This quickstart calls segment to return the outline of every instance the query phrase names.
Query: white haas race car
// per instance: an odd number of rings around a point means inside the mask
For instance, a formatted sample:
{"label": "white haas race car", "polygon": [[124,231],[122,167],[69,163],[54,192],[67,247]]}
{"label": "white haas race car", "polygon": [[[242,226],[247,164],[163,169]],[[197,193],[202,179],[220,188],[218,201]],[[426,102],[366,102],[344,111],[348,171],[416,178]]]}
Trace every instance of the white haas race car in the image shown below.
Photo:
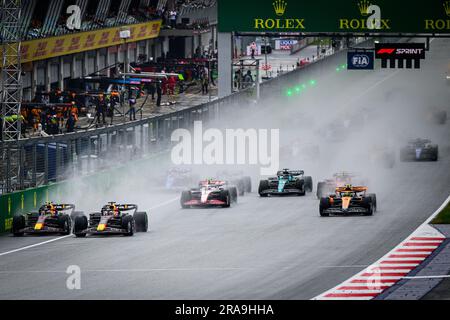
{"label": "white haas race car", "polygon": [[199,182],[199,187],[188,190],[182,192],[180,202],[182,208],[201,207],[209,207],[213,206],[226,208],[230,207],[231,203],[237,202],[237,198],[238,194],[236,186],[231,185],[226,181],[210,179]]}

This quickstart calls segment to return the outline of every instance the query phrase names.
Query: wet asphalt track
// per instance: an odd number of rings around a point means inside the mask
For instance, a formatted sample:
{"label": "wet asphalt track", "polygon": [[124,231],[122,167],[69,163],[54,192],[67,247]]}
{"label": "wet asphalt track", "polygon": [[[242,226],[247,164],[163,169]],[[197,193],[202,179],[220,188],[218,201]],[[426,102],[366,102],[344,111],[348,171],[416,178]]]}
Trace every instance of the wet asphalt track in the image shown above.
{"label": "wet asphalt track", "polygon": [[[432,137],[441,146],[441,159],[436,163],[397,163],[393,170],[384,170],[380,177],[382,188],[375,189],[378,199],[378,212],[372,217],[340,217],[320,218],[318,212],[318,202],[313,193],[303,197],[280,197],[260,198],[254,193],[241,197],[237,204],[228,209],[198,209],[182,210],[177,199],[178,193],[153,193],[140,201],[140,208],[149,208],[165,203],[150,211],[150,231],[145,234],[140,233],[130,238],[120,236],[76,238],[71,236],[31,248],[2,255],[6,252],[56,238],[51,236],[14,238],[8,235],[0,237],[0,299],[308,299],[336,285],[379,258],[421,224],[450,194],[450,122],[444,126],[436,127]],[[347,87],[356,94],[360,92],[363,97],[388,91],[400,84],[417,88],[417,96],[423,94],[419,86],[433,86],[448,106],[449,97],[443,82],[444,72],[449,59],[450,41],[437,39],[432,42],[433,51],[428,54],[426,62],[422,62],[423,72],[408,71],[394,74],[395,70],[386,70],[362,75],[360,80],[342,84],[341,91]],[[70,265],[78,265],[82,271],[81,290],[67,290],[65,269]],[[371,86],[375,86],[372,91],[364,93]]]}

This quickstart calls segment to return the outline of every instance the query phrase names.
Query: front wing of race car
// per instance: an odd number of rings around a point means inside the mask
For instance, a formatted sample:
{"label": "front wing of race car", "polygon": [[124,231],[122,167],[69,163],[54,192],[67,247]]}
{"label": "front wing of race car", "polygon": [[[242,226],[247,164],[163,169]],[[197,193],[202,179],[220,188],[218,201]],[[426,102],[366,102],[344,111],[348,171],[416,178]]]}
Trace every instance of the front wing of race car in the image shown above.
{"label": "front wing of race car", "polygon": [[191,199],[191,200],[184,202],[183,205],[188,206],[219,206],[226,205],[226,202],[218,199],[208,199],[204,201],[203,201],[200,199]]}
{"label": "front wing of race car", "polygon": [[294,194],[303,193],[303,191],[297,188],[286,187],[281,190],[280,190],[277,188],[271,188],[263,190],[260,191],[260,194],[277,195],[285,195]]}

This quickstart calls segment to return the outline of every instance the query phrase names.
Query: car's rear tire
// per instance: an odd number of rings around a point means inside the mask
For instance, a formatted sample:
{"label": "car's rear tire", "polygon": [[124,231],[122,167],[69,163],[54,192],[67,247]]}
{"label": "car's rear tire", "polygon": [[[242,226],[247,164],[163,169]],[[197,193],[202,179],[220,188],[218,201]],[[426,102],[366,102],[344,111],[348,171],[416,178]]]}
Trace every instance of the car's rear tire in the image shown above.
{"label": "car's rear tire", "polygon": [[71,233],[72,229],[72,221],[69,215],[65,214],[59,217],[59,222],[61,229],[63,229],[64,230],[60,233],[63,235],[68,235]]}
{"label": "car's rear tire", "polygon": [[148,216],[146,212],[137,212],[133,215],[135,222],[136,232],[147,232],[148,230]]}
{"label": "car's rear tire", "polygon": [[231,195],[229,190],[222,190],[221,195],[221,200],[226,203],[225,204],[221,206],[224,208],[229,208],[231,204]]}
{"label": "car's rear tire", "polygon": [[237,191],[239,196],[244,196],[245,192],[245,184],[243,180],[244,179],[240,179],[236,181]]}
{"label": "car's rear tire", "polygon": [[17,215],[13,217],[12,230],[13,235],[17,237],[25,235],[24,234],[24,232],[22,231],[25,227],[25,217],[22,215]]}
{"label": "car's rear tire", "polygon": [[320,216],[324,217],[328,217],[329,215],[329,213],[324,210],[328,209],[330,207],[329,198],[325,197],[321,197],[320,199],[319,208],[319,212]]}
{"label": "car's rear tire", "polygon": [[313,181],[311,176],[306,176],[304,177],[304,181],[305,191],[308,192],[312,192],[313,190]]}
{"label": "car's rear tire", "polygon": [[88,227],[88,221],[86,216],[77,216],[79,217],[75,217],[73,231],[76,237],[85,237],[86,235],[86,231],[85,231]]}
{"label": "car's rear tire", "polygon": [[367,211],[364,214],[364,216],[372,216],[374,211],[374,206],[372,200],[373,199],[369,196],[364,198],[363,199],[363,207],[366,208]]}
{"label": "car's rear tire", "polygon": [[436,146],[434,150],[433,148],[433,155],[431,160],[433,161],[437,161],[438,159],[438,146]]}
{"label": "car's rear tire", "polygon": [[294,187],[300,190],[301,191],[296,194],[299,196],[305,196],[306,193],[305,184],[304,180],[297,180],[296,183],[296,187]]}
{"label": "car's rear tire", "polygon": [[265,193],[262,192],[268,189],[269,189],[269,181],[267,180],[260,180],[258,191],[258,192],[261,197],[267,197],[268,195],[269,194]]}
{"label": "car's rear tire", "polygon": [[377,210],[377,203],[376,194],[368,194],[367,196],[371,198],[372,205],[373,207],[373,211],[376,212]]}
{"label": "car's rear tire", "polygon": [[230,196],[231,196],[230,200],[231,202],[235,202],[236,204],[238,197],[238,191],[236,187],[232,187],[228,190],[230,190]]}
{"label": "car's rear tire", "polygon": [[325,183],[323,182],[318,182],[317,186],[316,195],[318,199],[320,199],[324,196],[323,191]]}
{"label": "car's rear tire", "polygon": [[129,215],[127,215],[122,218],[122,228],[127,231],[124,234],[124,236],[133,236],[135,231],[135,222],[133,216]]}
{"label": "car's rear tire", "polygon": [[84,212],[82,211],[73,211],[70,215],[70,217],[72,221],[73,223],[75,219],[78,216],[84,216]]}
{"label": "car's rear tire", "polygon": [[190,191],[182,191],[181,197],[180,200],[180,204],[183,209],[189,208],[190,206],[184,204],[187,202],[191,200],[192,199]]}
{"label": "car's rear tire", "polygon": [[249,176],[245,176],[243,177],[245,188],[245,192],[250,193],[252,192],[252,186],[251,177]]}

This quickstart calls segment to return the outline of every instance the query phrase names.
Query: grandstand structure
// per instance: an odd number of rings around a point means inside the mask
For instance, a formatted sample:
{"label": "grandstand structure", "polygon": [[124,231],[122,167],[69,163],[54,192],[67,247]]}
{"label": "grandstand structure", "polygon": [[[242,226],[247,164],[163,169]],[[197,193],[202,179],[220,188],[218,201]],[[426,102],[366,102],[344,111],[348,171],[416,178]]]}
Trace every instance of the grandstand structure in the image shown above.
{"label": "grandstand structure", "polygon": [[[75,159],[81,154],[79,145],[84,138],[62,137],[57,144],[43,138],[34,140],[21,137],[21,105],[33,101],[38,94],[42,96],[56,90],[64,92],[71,79],[82,79],[101,72],[105,76],[109,77],[112,71],[125,67],[125,62],[129,64],[141,61],[155,61],[162,57],[185,58],[193,57],[196,52],[212,51],[217,48],[215,43],[217,28],[212,24],[218,21],[205,21],[204,17],[208,15],[210,10],[216,10],[216,1],[208,0],[26,0],[0,0],[1,12],[1,39],[0,66],[1,70],[0,145],[1,162],[0,167],[0,194],[48,183],[51,179],[53,163],[68,161],[65,157],[67,152]],[[130,30],[131,37],[124,41],[120,36],[121,31]],[[177,11],[175,28],[169,16],[170,11]],[[69,26],[68,21],[75,19],[80,19],[75,28]],[[123,129],[110,128],[112,134],[122,134]],[[198,21],[202,21],[202,33],[195,28]]]}

